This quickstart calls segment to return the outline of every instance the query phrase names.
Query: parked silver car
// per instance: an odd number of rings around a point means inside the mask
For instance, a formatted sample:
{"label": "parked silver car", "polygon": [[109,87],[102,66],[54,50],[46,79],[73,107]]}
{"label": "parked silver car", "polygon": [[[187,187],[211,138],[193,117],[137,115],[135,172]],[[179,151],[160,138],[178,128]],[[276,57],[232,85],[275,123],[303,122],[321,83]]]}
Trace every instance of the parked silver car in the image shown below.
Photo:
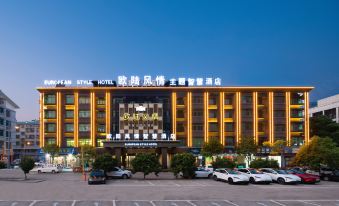
{"label": "parked silver car", "polygon": [[131,177],[132,175],[131,171],[127,170],[117,167],[116,167],[111,171],[106,173],[107,177],[112,178],[120,178],[127,179]]}

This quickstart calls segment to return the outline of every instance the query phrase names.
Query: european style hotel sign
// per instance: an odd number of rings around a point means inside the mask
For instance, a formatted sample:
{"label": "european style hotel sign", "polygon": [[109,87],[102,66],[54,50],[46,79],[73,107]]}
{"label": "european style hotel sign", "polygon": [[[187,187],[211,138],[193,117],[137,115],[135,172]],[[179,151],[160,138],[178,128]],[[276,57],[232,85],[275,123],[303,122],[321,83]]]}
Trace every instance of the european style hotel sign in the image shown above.
{"label": "european style hotel sign", "polygon": [[196,78],[188,77],[182,77],[166,79],[164,75],[158,75],[154,77],[150,75],[146,75],[142,77],[138,76],[132,76],[128,77],[124,75],[117,76],[117,80],[109,80],[111,79],[103,80],[78,80],[72,81],[74,80],[44,80],[44,86],[55,86],[59,85],[68,86],[106,86],[129,87],[146,87],[177,86],[221,86],[221,78],[217,77],[205,77],[207,78],[200,77]]}

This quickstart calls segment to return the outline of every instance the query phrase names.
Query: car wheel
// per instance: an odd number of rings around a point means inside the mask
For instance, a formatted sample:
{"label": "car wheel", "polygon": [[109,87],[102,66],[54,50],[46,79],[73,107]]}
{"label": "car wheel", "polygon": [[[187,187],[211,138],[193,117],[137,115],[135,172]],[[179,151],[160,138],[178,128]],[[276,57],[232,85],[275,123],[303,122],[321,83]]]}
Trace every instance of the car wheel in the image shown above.
{"label": "car wheel", "polygon": [[278,178],[277,181],[279,184],[285,184],[285,180],[282,178]]}
{"label": "car wheel", "polygon": [[55,172],[55,170],[52,170],[53,175]]}
{"label": "car wheel", "polygon": [[209,180],[212,176],[212,174],[209,174],[208,176]]}
{"label": "car wheel", "polygon": [[249,180],[250,183],[253,184],[255,183],[255,180],[252,176]]}
{"label": "car wheel", "polygon": [[324,176],[323,180],[328,181],[329,181],[329,177],[328,176]]}
{"label": "car wheel", "polygon": [[41,170],[38,170],[38,173],[41,173]]}
{"label": "car wheel", "polygon": [[129,177],[125,174],[123,174],[122,177],[123,179],[127,179]]}
{"label": "car wheel", "polygon": [[228,181],[229,184],[233,184],[234,183],[232,178],[229,178]]}
{"label": "car wheel", "polygon": [[216,175],[214,175],[213,178],[215,181],[218,181],[218,179]]}

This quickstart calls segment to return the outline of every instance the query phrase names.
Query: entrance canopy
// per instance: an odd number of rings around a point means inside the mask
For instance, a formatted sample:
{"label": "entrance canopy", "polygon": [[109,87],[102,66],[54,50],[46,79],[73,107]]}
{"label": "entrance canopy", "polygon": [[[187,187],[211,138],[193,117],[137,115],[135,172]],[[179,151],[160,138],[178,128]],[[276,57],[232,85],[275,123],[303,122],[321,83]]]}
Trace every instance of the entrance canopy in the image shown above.
{"label": "entrance canopy", "polygon": [[148,140],[150,141],[144,140],[137,141],[133,140],[106,140],[108,141],[103,141],[104,147],[113,148],[127,148],[125,149],[132,148],[174,148],[179,146],[180,142],[181,141],[175,140],[160,140],[156,141]]}

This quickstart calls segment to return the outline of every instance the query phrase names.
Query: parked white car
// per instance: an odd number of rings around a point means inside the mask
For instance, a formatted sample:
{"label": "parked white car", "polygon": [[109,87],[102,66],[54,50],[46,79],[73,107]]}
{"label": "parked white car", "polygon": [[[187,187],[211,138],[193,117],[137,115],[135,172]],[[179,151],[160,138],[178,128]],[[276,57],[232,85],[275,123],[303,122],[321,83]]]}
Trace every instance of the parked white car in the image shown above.
{"label": "parked white car", "polygon": [[227,181],[230,184],[236,183],[243,184],[248,184],[249,182],[249,177],[248,177],[244,175],[239,172],[230,169],[226,169],[220,168],[222,169],[216,169],[213,174],[213,179],[218,181],[219,180]]}
{"label": "parked white car", "polygon": [[297,184],[301,183],[301,178],[295,175],[289,174],[284,170],[275,170],[271,168],[264,168],[260,169],[262,172],[270,176],[274,182],[278,182],[280,184],[287,184],[285,183],[293,184]]}
{"label": "parked white car", "polygon": [[111,171],[106,173],[107,177],[116,178],[121,178],[126,179],[131,177],[132,175],[131,171],[119,168],[120,167],[116,167]]}
{"label": "parked white car", "polygon": [[65,166],[67,167],[62,167],[62,172],[73,172],[73,168],[71,167]]}
{"label": "parked white car", "polygon": [[205,170],[209,170],[209,171],[213,172],[214,170],[212,165],[206,165],[205,168]]}
{"label": "parked white car", "polygon": [[46,173],[57,173],[61,172],[61,168],[53,165],[42,165],[40,166],[34,167],[31,171],[31,172]]}
{"label": "parked white car", "polygon": [[203,168],[199,167],[195,172],[195,177],[198,178],[211,178],[213,175],[213,171],[207,170]]}
{"label": "parked white car", "polygon": [[272,182],[272,178],[268,174],[264,174],[264,173],[258,170],[250,168],[245,168],[244,169],[240,169],[236,170],[238,171],[244,175],[248,177],[249,177],[249,182],[253,184],[255,183],[259,183],[270,184]]}

